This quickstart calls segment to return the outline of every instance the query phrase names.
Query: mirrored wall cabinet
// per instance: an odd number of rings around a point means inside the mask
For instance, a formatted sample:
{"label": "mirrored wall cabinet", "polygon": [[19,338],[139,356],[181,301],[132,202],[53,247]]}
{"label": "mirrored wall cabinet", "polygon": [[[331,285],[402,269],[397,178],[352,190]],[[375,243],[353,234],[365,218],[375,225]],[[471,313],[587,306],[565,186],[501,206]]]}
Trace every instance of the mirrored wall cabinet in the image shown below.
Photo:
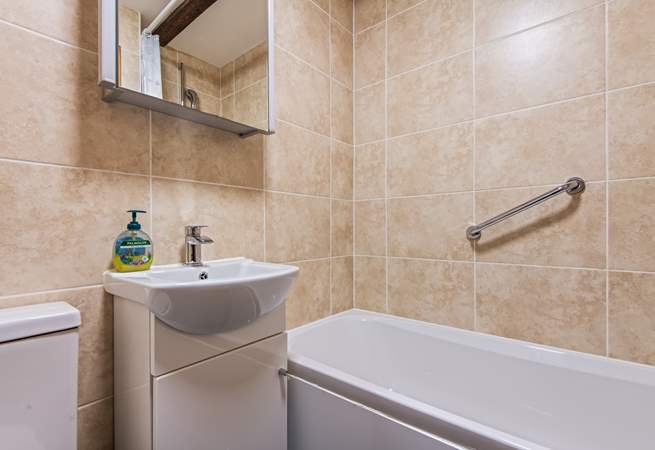
{"label": "mirrored wall cabinet", "polygon": [[273,32],[273,0],[99,0],[100,25],[99,42],[100,53],[99,80],[105,101],[121,101],[232,132],[244,137],[259,133],[272,134],[274,125]]}

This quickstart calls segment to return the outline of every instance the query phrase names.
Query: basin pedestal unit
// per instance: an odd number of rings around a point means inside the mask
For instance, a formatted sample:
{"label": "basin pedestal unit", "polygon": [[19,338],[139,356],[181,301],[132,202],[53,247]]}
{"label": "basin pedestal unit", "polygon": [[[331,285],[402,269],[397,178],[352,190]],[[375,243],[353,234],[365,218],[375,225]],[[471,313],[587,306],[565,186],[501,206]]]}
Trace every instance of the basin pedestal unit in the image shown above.
{"label": "basin pedestal unit", "polygon": [[261,263],[239,258],[208,263],[206,267],[164,266],[139,274],[105,273],[105,288],[114,295],[115,383],[115,447],[126,450],[178,450],[183,449],[286,450],[286,379],[278,373],[286,367],[285,309],[283,299],[299,271],[295,267]]}

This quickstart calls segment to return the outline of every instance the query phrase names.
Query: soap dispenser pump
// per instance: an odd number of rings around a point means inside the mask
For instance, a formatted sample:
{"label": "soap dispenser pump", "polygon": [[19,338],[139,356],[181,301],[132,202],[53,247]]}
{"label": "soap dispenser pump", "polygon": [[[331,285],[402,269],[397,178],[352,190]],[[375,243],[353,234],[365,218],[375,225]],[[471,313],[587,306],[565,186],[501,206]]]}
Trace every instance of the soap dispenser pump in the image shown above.
{"label": "soap dispenser pump", "polygon": [[132,214],[132,220],[127,226],[127,230],[121,233],[117,238],[114,245],[112,261],[115,269],[119,272],[130,272],[148,270],[152,264],[153,258],[153,247],[151,239],[145,232],[141,230],[141,225],[137,220],[137,213],[147,213],[142,210],[128,210],[127,212]]}

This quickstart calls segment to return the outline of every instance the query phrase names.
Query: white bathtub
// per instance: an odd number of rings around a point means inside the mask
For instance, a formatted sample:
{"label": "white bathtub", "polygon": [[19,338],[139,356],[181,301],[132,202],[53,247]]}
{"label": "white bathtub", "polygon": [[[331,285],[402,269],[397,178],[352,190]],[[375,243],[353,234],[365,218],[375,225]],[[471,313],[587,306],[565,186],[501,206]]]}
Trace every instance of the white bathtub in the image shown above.
{"label": "white bathtub", "polygon": [[[353,310],[289,331],[289,406],[290,450],[358,450],[390,448],[399,450],[469,448],[482,449],[551,449],[600,450],[655,449],[655,368],[591,355],[357,310]],[[407,441],[388,443],[400,436],[407,436]]]}

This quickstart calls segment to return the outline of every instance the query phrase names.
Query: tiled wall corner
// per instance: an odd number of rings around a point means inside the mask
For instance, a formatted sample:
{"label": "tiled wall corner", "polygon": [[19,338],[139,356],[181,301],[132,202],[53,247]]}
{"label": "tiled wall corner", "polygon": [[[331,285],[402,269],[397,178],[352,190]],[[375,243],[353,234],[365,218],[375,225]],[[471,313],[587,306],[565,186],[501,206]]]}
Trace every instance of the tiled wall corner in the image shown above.
{"label": "tiled wall corner", "polygon": [[[655,274],[655,248],[653,244],[655,205],[655,69],[653,3],[645,0],[578,0],[564,1],[458,0],[359,0],[355,2],[355,160],[354,164],[355,234],[355,306],[393,314],[629,360],[653,364],[653,278]],[[580,198],[560,197],[485,231],[476,246],[465,240],[465,229],[573,177],[582,176],[589,184]]]}

